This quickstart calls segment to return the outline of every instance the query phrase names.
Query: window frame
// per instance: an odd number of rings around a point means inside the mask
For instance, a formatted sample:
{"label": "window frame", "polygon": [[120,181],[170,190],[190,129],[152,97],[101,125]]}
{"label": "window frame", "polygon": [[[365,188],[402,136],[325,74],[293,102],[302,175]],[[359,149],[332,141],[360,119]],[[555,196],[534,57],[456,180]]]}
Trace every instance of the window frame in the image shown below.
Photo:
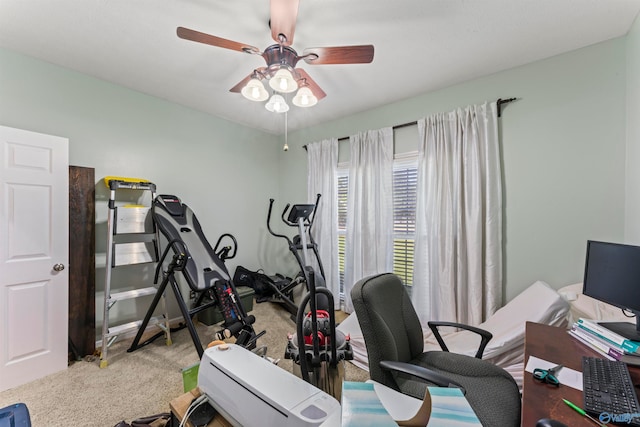
{"label": "window frame", "polygon": [[[347,234],[346,223],[348,196],[349,162],[343,162],[338,164],[336,171],[336,183],[337,187],[336,192],[338,199],[337,203],[338,213],[338,223],[337,227],[338,233],[338,261],[339,271],[340,293],[340,299],[344,301],[344,286],[345,264],[345,257],[346,235]],[[343,179],[346,178],[346,185],[344,185],[343,192],[341,192],[341,179]],[[343,194],[345,199],[344,203],[341,202],[341,197]],[[341,218],[341,214],[344,209],[344,218]],[[343,204],[345,208],[341,208]],[[344,227],[340,227],[342,223]]]}
{"label": "window frame", "polygon": [[[398,275],[408,287],[412,286],[413,276],[413,260],[415,245],[415,211],[417,207],[417,188],[418,150],[395,155],[393,164],[394,182],[395,184],[396,170],[401,169],[413,169],[410,179],[415,180],[412,186],[413,196],[409,203],[413,208],[413,218],[404,223],[405,232],[396,232],[397,227],[396,220],[396,191],[394,191],[394,230],[393,234],[394,246],[394,273]],[[346,214],[348,199],[349,175],[349,162],[340,162],[336,170],[336,182],[338,187],[336,192],[338,199],[337,203],[338,209],[338,253],[341,301],[344,297],[345,249],[346,241]],[[402,257],[405,265],[402,271],[396,269],[396,241],[404,241],[404,253]],[[346,183],[341,185],[341,180],[346,179]],[[346,203],[341,200],[341,196],[345,198]]]}
{"label": "window frame", "polygon": [[[418,165],[418,155],[417,151],[394,156],[393,168],[394,180],[394,189],[393,193],[394,207],[394,221],[393,239],[394,243],[393,254],[393,273],[399,276],[407,287],[411,287],[413,283],[413,264],[415,249],[416,225],[417,193]],[[397,175],[401,170],[410,171],[406,176],[407,182],[403,191],[404,197],[399,201],[399,195],[396,189],[396,181]],[[410,214],[403,214],[404,218],[398,218],[399,210],[412,211]],[[404,246],[404,254],[400,254],[400,245]],[[396,264],[404,264],[403,267],[398,268]],[[403,203],[404,207],[399,207],[397,203]],[[401,231],[398,229],[405,229]]]}

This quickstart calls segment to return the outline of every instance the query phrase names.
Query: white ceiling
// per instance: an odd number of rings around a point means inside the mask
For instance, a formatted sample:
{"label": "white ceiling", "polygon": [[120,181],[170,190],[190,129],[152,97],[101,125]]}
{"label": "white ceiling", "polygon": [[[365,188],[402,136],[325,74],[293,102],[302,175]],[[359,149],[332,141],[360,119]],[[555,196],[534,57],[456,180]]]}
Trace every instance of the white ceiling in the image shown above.
{"label": "white ceiling", "polygon": [[[375,54],[372,64],[332,65],[309,65],[302,61],[297,66],[305,70],[328,95],[313,108],[303,109],[292,106],[288,114],[289,129],[304,128],[447,86],[586,46],[626,34],[640,10],[639,0],[301,0],[293,46],[300,54],[308,47],[374,44]],[[251,127],[274,133],[283,133],[284,118],[228,90],[254,70],[265,63],[261,57],[181,39],[176,36],[176,27],[181,26],[264,49],[275,42],[269,37],[269,0],[0,0],[0,46]]]}

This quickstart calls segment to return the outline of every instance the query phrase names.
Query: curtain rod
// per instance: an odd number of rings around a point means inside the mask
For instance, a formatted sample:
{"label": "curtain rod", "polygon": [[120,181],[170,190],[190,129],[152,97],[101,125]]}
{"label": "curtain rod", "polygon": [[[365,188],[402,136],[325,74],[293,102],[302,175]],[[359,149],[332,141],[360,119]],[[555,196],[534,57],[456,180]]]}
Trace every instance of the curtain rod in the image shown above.
{"label": "curtain rod", "polygon": [[499,98],[496,102],[497,102],[497,116],[500,117],[501,117],[502,107],[503,104],[507,104],[509,103],[517,100],[517,98],[511,98],[503,99]]}
{"label": "curtain rod", "polygon": [[[502,105],[512,102],[517,100],[517,98],[510,98],[504,99],[500,98],[496,100],[497,106],[497,116],[501,118],[502,109]],[[417,125],[417,121],[409,122],[393,126],[392,129],[394,130],[410,126]],[[349,136],[338,138],[338,141],[349,139]],[[302,146],[306,150],[308,149],[306,144]]]}

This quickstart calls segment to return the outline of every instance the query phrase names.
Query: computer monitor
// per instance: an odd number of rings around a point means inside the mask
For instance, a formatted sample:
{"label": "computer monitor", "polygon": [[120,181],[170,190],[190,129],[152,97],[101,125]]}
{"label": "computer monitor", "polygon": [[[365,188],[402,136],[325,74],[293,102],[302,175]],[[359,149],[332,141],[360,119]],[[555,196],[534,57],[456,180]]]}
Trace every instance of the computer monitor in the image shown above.
{"label": "computer monitor", "polygon": [[640,247],[631,245],[593,241],[588,240],[583,287],[583,294],[626,310],[635,314],[635,324],[630,322],[597,322],[603,326],[633,341],[640,341]]}

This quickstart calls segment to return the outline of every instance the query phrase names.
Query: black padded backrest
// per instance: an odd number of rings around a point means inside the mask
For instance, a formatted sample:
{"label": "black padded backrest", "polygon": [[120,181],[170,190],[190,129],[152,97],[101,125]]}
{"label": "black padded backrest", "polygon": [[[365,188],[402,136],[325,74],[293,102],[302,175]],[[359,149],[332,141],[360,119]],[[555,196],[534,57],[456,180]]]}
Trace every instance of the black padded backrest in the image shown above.
{"label": "black padded backrest", "polygon": [[356,315],[362,331],[368,355],[370,375],[371,379],[391,387],[396,388],[392,375],[378,366],[381,360],[407,362],[422,353],[424,348],[422,327],[408,295],[401,280],[395,274],[387,273],[360,279],[351,290],[351,296]]}
{"label": "black padded backrest", "polygon": [[183,271],[184,276],[189,286],[195,291],[201,291],[213,287],[218,280],[230,281],[230,276],[224,263],[215,253],[205,236],[198,220],[193,212],[187,205],[182,203],[178,197],[170,195],[158,195],[154,201],[153,218],[158,228],[168,241],[176,239],[184,243],[175,247],[181,251],[182,247],[186,248],[188,258]]}

